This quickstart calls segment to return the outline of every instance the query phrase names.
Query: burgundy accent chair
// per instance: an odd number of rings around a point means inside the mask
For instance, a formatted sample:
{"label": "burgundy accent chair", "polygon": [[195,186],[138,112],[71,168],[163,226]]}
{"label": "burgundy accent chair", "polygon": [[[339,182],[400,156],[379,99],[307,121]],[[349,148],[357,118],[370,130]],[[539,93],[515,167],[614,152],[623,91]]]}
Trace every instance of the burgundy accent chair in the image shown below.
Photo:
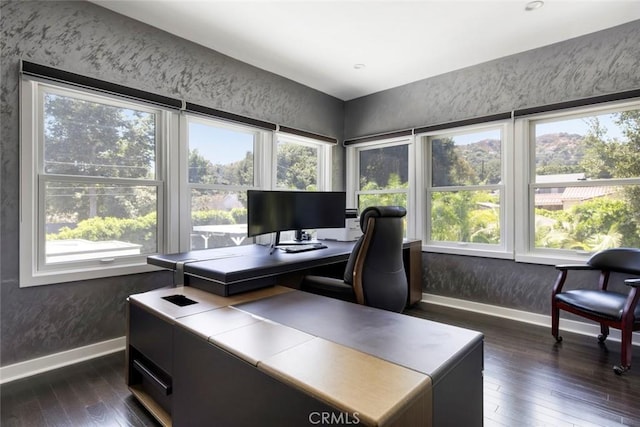
{"label": "burgundy accent chair", "polygon": [[[599,323],[602,332],[598,337],[599,343],[605,343],[610,327],[621,330],[621,364],[613,367],[615,374],[621,375],[630,368],[632,359],[632,332],[640,329],[640,307],[637,303],[640,299],[640,278],[630,278],[623,281],[630,288],[627,294],[613,291],[608,289],[609,281],[611,273],[620,273],[635,276],[640,276],[640,249],[630,248],[615,248],[601,251],[593,255],[585,265],[561,265],[555,266],[559,273],[552,292],[552,334],[558,343],[563,340],[559,333],[559,311],[564,310]],[[598,284],[596,289],[595,282],[591,287],[581,285],[576,289],[563,291],[563,287],[567,278],[569,271],[579,271],[595,270],[600,272]]]}

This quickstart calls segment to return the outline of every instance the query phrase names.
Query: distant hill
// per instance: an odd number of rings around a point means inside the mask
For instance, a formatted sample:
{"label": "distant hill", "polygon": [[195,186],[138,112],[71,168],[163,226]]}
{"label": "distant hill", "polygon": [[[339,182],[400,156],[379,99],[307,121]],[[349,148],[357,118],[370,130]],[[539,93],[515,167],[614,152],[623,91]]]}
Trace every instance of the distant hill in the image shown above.
{"label": "distant hill", "polygon": [[577,164],[584,157],[584,147],[581,143],[585,136],[574,134],[560,133],[550,134],[542,135],[536,138],[536,155],[539,164],[540,161],[552,163],[560,162],[566,164]]}
{"label": "distant hill", "polygon": [[[536,164],[538,172],[551,173],[568,173],[581,171],[576,167],[584,155],[584,147],[581,143],[584,137],[578,134],[560,133],[540,135],[536,140]],[[474,143],[458,147],[459,152],[467,159],[473,169],[477,171],[482,168],[482,163],[493,162],[498,160],[495,154],[500,145],[500,141],[493,139],[486,139]]]}

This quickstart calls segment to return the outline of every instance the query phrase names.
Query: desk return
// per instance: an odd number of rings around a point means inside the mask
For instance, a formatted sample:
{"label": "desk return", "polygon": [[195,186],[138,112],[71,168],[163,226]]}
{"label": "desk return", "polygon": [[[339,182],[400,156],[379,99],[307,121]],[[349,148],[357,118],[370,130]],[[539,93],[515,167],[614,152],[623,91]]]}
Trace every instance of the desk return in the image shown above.
{"label": "desk return", "polygon": [[276,286],[225,297],[188,286],[178,286],[132,295],[128,298],[127,381],[132,392],[163,425],[188,426],[289,426],[320,425],[411,426],[482,425],[482,397],[483,341],[481,333]]}

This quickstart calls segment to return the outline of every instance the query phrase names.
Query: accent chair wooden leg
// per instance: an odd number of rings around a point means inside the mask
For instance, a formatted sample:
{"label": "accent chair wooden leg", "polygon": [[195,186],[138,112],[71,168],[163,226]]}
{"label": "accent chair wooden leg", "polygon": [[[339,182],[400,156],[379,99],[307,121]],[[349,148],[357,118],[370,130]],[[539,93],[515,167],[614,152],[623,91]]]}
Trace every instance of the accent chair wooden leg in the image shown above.
{"label": "accent chair wooden leg", "polygon": [[605,324],[601,323],[600,325],[601,329],[601,333],[602,334],[598,335],[598,341],[602,343],[605,341],[609,334],[609,327]]}
{"label": "accent chair wooden leg", "polygon": [[624,328],[621,332],[621,366],[614,366],[614,372],[619,375],[623,374],[625,372],[630,369],[631,365],[632,357],[632,328]]}
{"label": "accent chair wooden leg", "polygon": [[555,301],[552,301],[552,334],[554,338],[555,338],[557,342],[561,342],[562,338],[559,334],[559,309],[556,304]]}

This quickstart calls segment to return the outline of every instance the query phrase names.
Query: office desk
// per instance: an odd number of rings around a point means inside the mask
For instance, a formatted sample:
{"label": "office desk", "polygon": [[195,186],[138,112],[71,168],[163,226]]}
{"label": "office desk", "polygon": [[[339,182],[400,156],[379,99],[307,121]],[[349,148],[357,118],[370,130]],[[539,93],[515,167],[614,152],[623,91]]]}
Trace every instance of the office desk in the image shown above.
{"label": "office desk", "polygon": [[[481,426],[483,421],[483,336],[478,332],[276,286],[227,297],[219,296],[188,286],[157,290],[129,296],[127,303],[127,383],[134,394],[164,426],[292,426],[317,425],[326,415],[337,425],[393,426],[400,427]],[[166,300],[177,297],[190,299],[194,304],[179,306]]]}
{"label": "office desk", "polygon": [[[147,263],[174,271],[174,285],[187,285],[223,296],[227,296],[284,283],[284,277],[293,275],[300,280],[305,273],[313,269],[341,266],[346,264],[355,242],[323,241],[327,248],[297,253],[286,253],[277,249],[272,254],[269,247],[254,244],[214,249],[200,250],[171,254],[148,256]],[[406,240],[403,244],[403,256],[409,287],[407,306],[422,300],[422,275],[421,240]],[[296,288],[296,280],[291,280],[287,284]]]}

